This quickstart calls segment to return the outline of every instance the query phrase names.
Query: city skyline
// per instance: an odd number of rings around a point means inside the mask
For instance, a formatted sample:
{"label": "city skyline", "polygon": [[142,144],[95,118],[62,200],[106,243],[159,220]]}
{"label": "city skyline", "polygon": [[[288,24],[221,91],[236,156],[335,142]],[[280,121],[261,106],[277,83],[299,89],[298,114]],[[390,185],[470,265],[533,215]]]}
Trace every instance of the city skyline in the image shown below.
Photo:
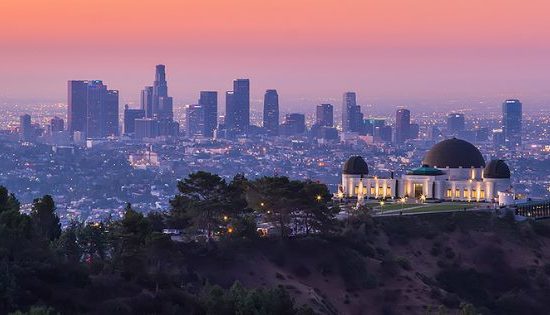
{"label": "city skyline", "polygon": [[[246,77],[256,82],[251,90],[252,105],[261,100],[266,88],[279,89],[281,108],[297,110],[317,102],[334,102],[344,90],[352,90],[361,95],[360,104],[372,103],[420,106],[446,105],[454,101],[464,103],[482,99],[497,100],[512,98],[522,99],[526,109],[547,106],[550,94],[544,85],[550,77],[547,55],[550,47],[539,39],[547,37],[550,23],[544,15],[549,5],[542,1],[487,1],[482,4],[471,0],[455,3],[391,1],[387,2],[329,1],[320,3],[308,1],[280,1],[276,5],[240,0],[231,5],[218,1],[191,3],[167,0],[155,2],[165,12],[146,27],[141,23],[149,12],[149,1],[137,3],[121,0],[114,3],[101,0],[92,8],[68,1],[58,0],[45,2],[26,0],[26,5],[11,0],[0,3],[0,10],[6,13],[0,24],[4,30],[2,69],[11,75],[0,78],[0,99],[15,101],[43,100],[62,101],[64,92],[58,86],[73,77],[102,78],[121,91],[121,103],[139,103],[139,92],[148,82],[149,64],[166,64],[171,70],[172,94],[176,106],[194,103],[196,91],[209,90],[222,92],[230,89],[230,81],[237,77]],[[265,11],[270,16],[286,16],[284,26],[265,18]],[[145,45],[144,37],[153,38],[155,45]],[[28,91],[21,82],[34,84],[33,91]],[[125,16],[125,24],[118,23],[117,16]],[[500,8],[495,18],[495,7]],[[307,17],[301,16],[307,8]],[[109,10],[98,9],[108,6]]]}

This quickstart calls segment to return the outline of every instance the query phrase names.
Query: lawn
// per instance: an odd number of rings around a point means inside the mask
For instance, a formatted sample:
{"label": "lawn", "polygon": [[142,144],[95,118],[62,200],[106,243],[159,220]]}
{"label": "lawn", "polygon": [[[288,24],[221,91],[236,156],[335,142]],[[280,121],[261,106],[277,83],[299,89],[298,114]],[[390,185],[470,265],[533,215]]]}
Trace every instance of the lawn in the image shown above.
{"label": "lawn", "polygon": [[479,206],[479,204],[475,203],[455,203],[445,202],[447,203],[429,204],[404,204],[396,203],[386,204],[382,207],[378,204],[371,204],[375,209],[384,213],[391,211],[394,212],[402,210],[405,213],[428,212],[432,212],[456,210],[469,209]]}
{"label": "lawn", "polygon": [[406,210],[407,208],[419,206],[419,204],[405,204],[403,205],[399,203],[395,203],[387,204],[381,207],[378,202],[377,204],[372,204],[373,207],[378,210],[382,209],[382,211],[401,210],[401,209]]}
{"label": "lawn", "polygon": [[444,211],[457,210],[470,209],[476,207],[476,203],[446,203],[442,204],[428,204],[425,206],[408,210],[406,208],[403,212],[405,213],[426,212],[433,212]]}

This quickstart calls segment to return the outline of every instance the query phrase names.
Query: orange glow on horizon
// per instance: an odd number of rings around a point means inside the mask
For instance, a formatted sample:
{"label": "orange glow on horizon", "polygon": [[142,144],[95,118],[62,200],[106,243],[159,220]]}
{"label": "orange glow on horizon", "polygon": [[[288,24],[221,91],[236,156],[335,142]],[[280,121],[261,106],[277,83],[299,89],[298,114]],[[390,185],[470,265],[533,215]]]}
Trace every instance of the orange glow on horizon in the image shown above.
{"label": "orange glow on horizon", "polygon": [[[151,80],[151,69],[155,63],[166,63],[172,86],[185,86],[187,95],[199,89],[228,89],[232,78],[245,75],[253,77],[262,89],[275,86],[294,94],[335,93],[350,89],[383,97],[403,88],[403,97],[429,94],[456,95],[470,91],[476,95],[487,93],[513,93],[520,96],[543,86],[532,83],[549,79],[550,27],[550,2],[545,0],[465,0],[457,1],[423,0],[283,0],[276,1],[236,0],[231,1],[211,0],[196,1],[182,0],[1,0],[0,5],[0,66],[5,73],[0,78],[0,95],[21,96],[24,90],[18,86],[29,78],[43,84],[34,92],[40,95],[54,94],[58,97],[64,96],[63,82],[71,78],[101,78],[122,91],[127,98],[136,98],[141,86]],[[310,86],[298,86],[297,82],[310,82]],[[511,73],[518,77],[505,80]],[[366,86],[373,90],[361,91]]]}

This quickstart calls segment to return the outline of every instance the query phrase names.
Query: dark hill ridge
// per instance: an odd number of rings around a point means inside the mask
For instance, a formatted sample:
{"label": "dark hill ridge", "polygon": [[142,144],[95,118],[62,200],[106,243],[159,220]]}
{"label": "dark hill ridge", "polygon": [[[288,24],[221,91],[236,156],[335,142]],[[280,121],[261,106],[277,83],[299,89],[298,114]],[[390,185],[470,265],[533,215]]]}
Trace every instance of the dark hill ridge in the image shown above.
{"label": "dark hill ridge", "polygon": [[[550,298],[550,227],[544,222],[515,222],[512,217],[500,218],[490,213],[464,212],[373,218],[368,215],[368,209],[362,208],[344,222],[331,219],[329,207],[320,201],[331,198],[325,186],[308,181],[301,182],[280,178],[263,178],[251,183],[238,175],[228,184],[218,176],[198,172],[177,185],[181,193],[172,201],[173,209],[168,213],[150,213],[145,216],[127,205],[122,220],[86,224],[75,222],[62,231],[53,198],[47,195],[34,200],[29,215],[21,213],[19,201],[6,189],[0,186],[0,315],[19,310],[31,314],[263,314],[267,315],[356,314],[437,314],[460,311],[465,314],[547,314],[547,302]],[[323,218],[307,222],[319,233],[295,238],[284,232],[268,238],[259,238],[254,214],[243,206],[263,203],[266,199],[281,222],[285,222],[287,212],[298,207],[311,217]],[[207,243],[204,237],[196,238],[197,242],[176,242],[162,229],[182,225],[185,233],[202,230],[213,236]],[[231,220],[220,211],[214,216],[212,209],[224,208],[228,211],[238,209]],[[195,198],[197,192],[211,195],[207,198]],[[303,213],[293,213],[294,218],[304,220]]]}
{"label": "dark hill ridge", "polygon": [[424,314],[437,311],[442,307],[453,309],[468,308],[470,303],[482,314],[547,314],[546,302],[550,296],[550,246],[550,230],[544,222],[516,223],[509,219],[498,218],[486,213],[454,213],[358,220],[336,237],[313,237],[283,241],[263,240],[247,243],[220,243],[219,249],[194,261],[191,268],[212,283],[229,286],[236,280],[249,287],[272,287],[278,285],[285,287],[298,303],[311,305],[316,312],[330,314]]}

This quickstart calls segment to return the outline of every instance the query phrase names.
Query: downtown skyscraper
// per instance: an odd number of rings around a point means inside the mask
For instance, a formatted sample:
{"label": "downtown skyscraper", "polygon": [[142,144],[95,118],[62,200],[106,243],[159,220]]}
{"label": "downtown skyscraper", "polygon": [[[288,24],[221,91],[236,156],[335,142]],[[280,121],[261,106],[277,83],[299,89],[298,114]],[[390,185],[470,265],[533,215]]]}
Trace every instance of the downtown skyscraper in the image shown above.
{"label": "downtown skyscraper", "polygon": [[52,132],[60,132],[64,131],[64,121],[63,119],[56,116],[50,120],[49,131]]}
{"label": "downtown skyscraper", "polygon": [[279,134],[279,102],[277,90],[273,89],[267,89],[264,96],[263,121],[263,126],[265,130],[268,135],[275,136]]}
{"label": "downtown skyscraper", "polygon": [[83,134],[88,138],[101,138],[109,136],[116,136],[119,132],[119,94],[117,90],[110,90],[99,80],[84,81],[72,80],[68,82],[68,129],[70,133],[79,132]]}
{"label": "downtown skyscraper", "polygon": [[361,132],[363,124],[363,115],[361,112],[360,106],[357,105],[356,96],[356,92],[347,92],[343,94],[342,113],[342,128],[343,132]]}
{"label": "downtown skyscraper", "polygon": [[292,136],[304,134],[306,131],[305,119],[305,115],[300,113],[291,113],[285,115],[285,119],[281,126],[281,134],[287,136]]}
{"label": "downtown skyscraper", "polygon": [[333,127],[334,123],[333,112],[333,106],[330,104],[321,104],[316,107],[316,124],[320,126],[327,127]]}
{"label": "downtown skyscraper", "polygon": [[145,110],[141,109],[133,109],[128,107],[130,106],[126,105],[125,104],[124,115],[124,125],[123,123],[124,129],[124,134],[127,135],[134,135],[135,131],[135,123],[137,119],[141,119],[145,118]]}
{"label": "downtown skyscraper", "polygon": [[[179,130],[179,124],[173,120],[173,98],[168,95],[168,84],[166,78],[166,69],[165,65],[160,64],[155,67],[155,79],[152,86],[146,86],[141,92],[141,109],[144,111],[145,119],[149,119],[146,123],[138,122],[135,127],[135,133],[138,138],[142,135],[152,135],[153,137],[162,136],[174,136],[178,134]],[[142,128],[149,128],[152,130],[137,130]]]}
{"label": "downtown skyscraper", "polygon": [[141,107],[145,112],[147,118],[169,119],[170,121],[173,117],[173,98],[168,96],[168,85],[166,79],[165,65],[156,65],[155,80],[152,86],[146,86],[141,93]]}
{"label": "downtown skyscraper", "polygon": [[447,133],[450,135],[456,135],[461,132],[465,130],[465,119],[464,114],[458,113],[452,113],[447,116]]}
{"label": "downtown skyscraper", "polygon": [[228,91],[226,94],[226,105],[225,126],[228,131],[233,134],[243,134],[247,132],[250,122],[250,83],[249,79],[237,79],[233,81],[233,91]]}
{"label": "downtown skyscraper", "polygon": [[146,86],[141,92],[141,108],[144,112],[145,113],[145,117],[149,118],[153,118],[153,86]]}
{"label": "downtown skyscraper", "polygon": [[186,106],[186,125],[187,137],[192,138],[198,136],[204,136],[205,128],[204,121],[205,108],[201,105],[194,104]]}
{"label": "downtown skyscraper", "polygon": [[406,109],[400,109],[396,111],[395,137],[395,143],[403,143],[410,138],[410,111]]}
{"label": "downtown skyscraper", "polygon": [[168,96],[168,87],[166,79],[165,65],[157,65],[156,68],[154,85],[153,86],[153,115],[160,119],[164,119],[173,120],[173,98]]}
{"label": "downtown skyscraper", "polygon": [[502,107],[502,125],[504,133],[506,146],[511,148],[516,147],[521,145],[522,141],[521,133],[522,131],[522,104],[519,100],[515,99],[510,99],[503,102]]}
{"label": "downtown skyscraper", "polygon": [[216,91],[201,91],[200,96],[198,101],[198,105],[202,108],[202,115],[203,123],[202,121],[203,128],[202,135],[210,138],[214,136],[214,131],[217,127],[218,109],[218,95]]}
{"label": "downtown skyscraper", "polygon": [[20,116],[19,131],[20,140],[25,141],[31,141],[33,137],[33,133],[34,131],[32,127],[31,118],[30,114],[25,114]]}

